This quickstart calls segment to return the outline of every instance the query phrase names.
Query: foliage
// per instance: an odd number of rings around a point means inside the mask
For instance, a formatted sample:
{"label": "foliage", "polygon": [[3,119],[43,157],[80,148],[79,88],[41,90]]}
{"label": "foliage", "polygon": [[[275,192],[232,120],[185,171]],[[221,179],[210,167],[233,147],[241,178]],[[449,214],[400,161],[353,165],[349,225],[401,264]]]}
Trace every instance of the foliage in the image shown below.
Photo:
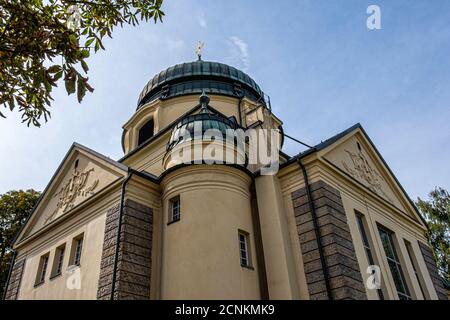
{"label": "foliage", "polygon": [[[136,26],[141,21],[161,21],[164,14],[161,10],[162,0],[13,0],[0,0],[0,105],[12,111],[17,108],[22,117],[22,122],[40,127],[39,119],[43,116],[46,122],[50,114],[49,108],[53,99],[51,95],[52,89],[62,80],[69,95],[76,92],[78,101],[81,102],[87,91],[93,92],[87,76],[89,68],[86,60],[92,51],[105,50],[102,40],[106,35],[110,38],[115,27],[125,24]],[[5,117],[1,110],[0,116]]]}
{"label": "foliage", "polygon": [[440,188],[435,188],[429,195],[430,200],[426,201],[419,198],[416,204],[423,215],[428,224],[429,230],[427,236],[429,243],[432,247],[434,256],[441,276],[450,280],[450,200],[450,196],[447,190]]}
{"label": "foliage", "polygon": [[15,191],[10,191],[4,194],[0,194],[0,274],[0,297],[3,297],[3,291],[9,271],[12,256],[11,243],[31,212],[37,201],[41,193],[31,189],[25,191],[21,190]]}

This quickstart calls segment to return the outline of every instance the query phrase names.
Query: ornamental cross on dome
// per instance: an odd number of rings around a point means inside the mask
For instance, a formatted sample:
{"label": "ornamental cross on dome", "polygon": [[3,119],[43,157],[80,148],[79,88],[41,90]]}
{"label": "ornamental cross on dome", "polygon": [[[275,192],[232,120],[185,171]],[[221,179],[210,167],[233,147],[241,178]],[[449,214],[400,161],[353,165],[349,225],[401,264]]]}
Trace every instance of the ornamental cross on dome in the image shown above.
{"label": "ornamental cross on dome", "polygon": [[204,46],[204,43],[200,41],[199,40],[195,51],[195,52],[197,55],[198,56],[198,60],[201,60],[201,53],[202,53],[201,51]]}

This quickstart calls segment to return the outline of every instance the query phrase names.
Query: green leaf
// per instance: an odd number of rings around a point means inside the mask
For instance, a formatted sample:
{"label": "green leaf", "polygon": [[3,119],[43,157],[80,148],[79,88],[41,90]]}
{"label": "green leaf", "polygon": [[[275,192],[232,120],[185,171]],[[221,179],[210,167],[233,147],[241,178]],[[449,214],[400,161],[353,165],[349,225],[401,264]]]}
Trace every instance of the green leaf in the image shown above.
{"label": "green leaf", "polygon": [[84,71],[85,72],[87,73],[89,69],[88,65],[87,64],[84,60],[79,61],[81,62],[81,65]]}
{"label": "green leaf", "polygon": [[62,76],[63,75],[63,71],[62,70],[60,71],[56,73],[55,73],[54,77],[54,81],[58,81]]}
{"label": "green leaf", "polygon": [[66,90],[69,95],[75,92],[75,86],[76,78],[77,77],[73,76],[72,77],[65,79],[65,84]]}
{"label": "green leaf", "polygon": [[14,97],[12,96],[8,99],[8,103],[9,105],[10,111],[14,111],[13,110],[15,107]]}
{"label": "green leaf", "polygon": [[59,65],[54,65],[48,68],[48,72],[54,74],[52,73],[56,73],[62,70],[61,66]]}
{"label": "green leaf", "polygon": [[[51,83],[50,82],[46,80],[45,82],[44,80],[44,85],[47,91],[50,92],[52,90],[51,85]],[[33,97],[36,101],[37,98],[36,95],[33,95]]]}
{"label": "green leaf", "polygon": [[[38,126],[40,117],[47,120],[47,109],[51,104],[52,100],[51,93],[59,80],[63,78],[66,90],[69,95],[76,92],[78,100],[82,100],[86,92],[95,90],[88,84],[87,79],[81,75],[73,67],[80,65],[85,73],[90,72],[87,59],[94,51],[105,50],[102,40],[107,35],[111,38],[114,28],[125,24],[138,25],[143,17],[145,21],[161,21],[164,14],[161,10],[162,0],[110,1],[65,1],[52,0],[2,1],[8,5],[1,6],[0,26],[4,22],[8,22],[8,29],[0,27],[3,42],[8,45],[8,51],[0,53],[1,60],[9,62],[2,65],[2,73],[10,75],[1,83],[0,98],[0,104],[8,109],[18,110],[22,120],[25,124]],[[66,23],[68,14],[67,9],[71,2],[79,4],[79,9],[82,19],[80,28],[74,32],[68,29]],[[8,101],[11,96],[14,102]],[[91,53],[87,48],[93,48]],[[13,15],[14,19],[7,19]]]}
{"label": "green leaf", "polygon": [[88,47],[94,42],[95,38],[91,38],[87,40],[85,44],[85,47]]}
{"label": "green leaf", "polygon": [[69,41],[73,44],[77,44],[78,40],[76,36],[74,34],[70,34],[69,37]]}
{"label": "green leaf", "polygon": [[100,48],[100,43],[98,39],[97,38],[95,45],[95,52],[97,52]]}
{"label": "green leaf", "polygon": [[33,118],[32,121],[34,126],[39,127],[41,126],[39,122],[36,118]]}
{"label": "green leaf", "polygon": [[78,78],[77,85],[77,95],[78,101],[80,104],[82,100],[86,93],[86,89],[85,84],[82,77],[79,76]]}
{"label": "green leaf", "polygon": [[89,50],[85,49],[84,48],[81,52],[82,59],[83,58],[88,58],[90,55]]}
{"label": "green leaf", "polygon": [[94,88],[93,88],[89,85],[87,81],[88,80],[87,78],[84,82],[85,86],[88,91],[92,93],[94,90]]}

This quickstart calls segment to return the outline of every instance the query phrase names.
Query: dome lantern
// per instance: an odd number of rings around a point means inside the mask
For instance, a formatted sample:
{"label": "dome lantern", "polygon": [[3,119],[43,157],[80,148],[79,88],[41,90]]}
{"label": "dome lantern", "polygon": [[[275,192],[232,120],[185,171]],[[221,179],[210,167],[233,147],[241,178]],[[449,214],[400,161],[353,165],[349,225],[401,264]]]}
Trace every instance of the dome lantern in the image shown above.
{"label": "dome lantern", "polygon": [[171,136],[167,146],[167,152],[179,144],[190,141],[197,135],[203,135],[208,130],[212,129],[220,131],[224,140],[228,129],[236,130],[239,127],[234,117],[228,118],[218,114],[213,114],[208,107],[210,99],[204,91],[199,98],[199,102],[201,107],[201,113],[188,115],[180,119],[178,123],[173,127]]}

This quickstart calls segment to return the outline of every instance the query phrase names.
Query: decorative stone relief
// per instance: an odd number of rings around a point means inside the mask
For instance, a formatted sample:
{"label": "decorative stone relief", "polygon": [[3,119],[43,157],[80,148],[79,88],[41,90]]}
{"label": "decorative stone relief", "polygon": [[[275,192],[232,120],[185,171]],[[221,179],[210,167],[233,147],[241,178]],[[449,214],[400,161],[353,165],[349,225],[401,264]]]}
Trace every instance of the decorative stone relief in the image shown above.
{"label": "decorative stone relief", "polygon": [[350,156],[348,157],[352,160],[350,164],[344,161],[342,161],[343,166],[350,175],[359,180],[363,180],[367,184],[370,189],[379,195],[392,202],[391,198],[383,191],[383,187],[382,182],[385,182],[385,180],[379,172],[370,165],[367,159],[361,151],[357,153],[352,152],[347,150],[343,150]]}
{"label": "decorative stone relief", "polygon": [[98,185],[99,181],[98,179],[93,180],[87,187],[87,183],[92,172],[94,172],[94,167],[81,172],[76,169],[73,170],[72,175],[68,182],[64,185],[61,188],[53,197],[58,197],[58,202],[57,202],[55,210],[46,218],[45,223],[46,224],[52,220],[55,216],[58,211],[62,210],[62,212],[65,212],[73,207],[76,199],[81,198],[85,198],[94,194],[94,191]]}

